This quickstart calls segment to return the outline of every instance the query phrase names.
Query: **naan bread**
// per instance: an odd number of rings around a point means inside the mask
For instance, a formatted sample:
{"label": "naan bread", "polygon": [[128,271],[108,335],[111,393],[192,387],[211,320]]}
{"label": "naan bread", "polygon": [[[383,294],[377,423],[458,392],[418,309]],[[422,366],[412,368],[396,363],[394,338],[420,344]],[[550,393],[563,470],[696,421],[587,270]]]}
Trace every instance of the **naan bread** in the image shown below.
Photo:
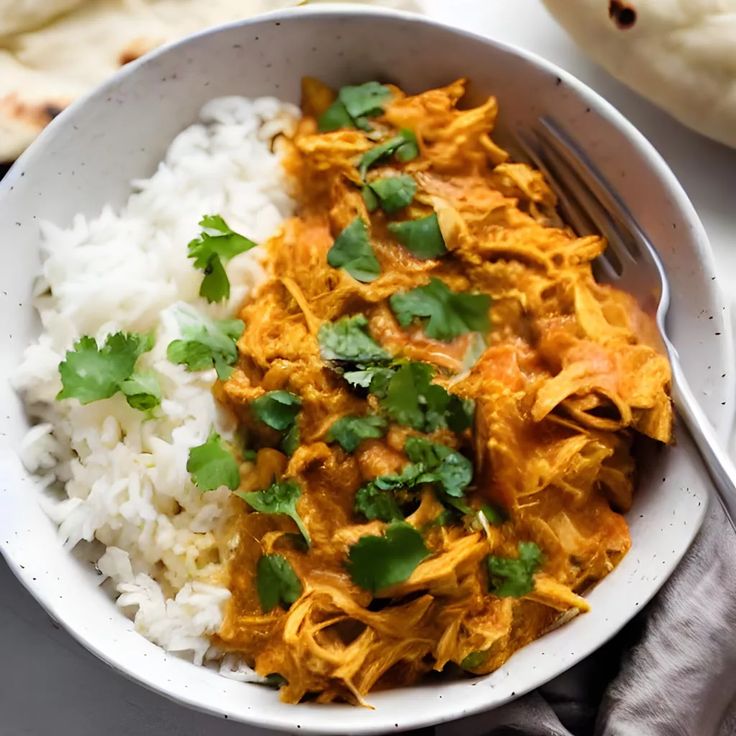
{"label": "naan bread", "polygon": [[86,0],[0,0],[0,37],[35,29],[62,14],[82,4]]}
{"label": "naan bread", "polygon": [[[271,10],[304,4],[301,0],[0,0],[0,162],[13,160],[28,145],[50,120],[72,101],[89,90],[123,65],[159,45],[212,25],[233,21]],[[416,9],[413,0],[386,0],[375,4]]]}
{"label": "naan bread", "polygon": [[736,0],[544,0],[546,6],[583,49],[616,77],[669,112],[683,123],[718,141],[736,147]]}

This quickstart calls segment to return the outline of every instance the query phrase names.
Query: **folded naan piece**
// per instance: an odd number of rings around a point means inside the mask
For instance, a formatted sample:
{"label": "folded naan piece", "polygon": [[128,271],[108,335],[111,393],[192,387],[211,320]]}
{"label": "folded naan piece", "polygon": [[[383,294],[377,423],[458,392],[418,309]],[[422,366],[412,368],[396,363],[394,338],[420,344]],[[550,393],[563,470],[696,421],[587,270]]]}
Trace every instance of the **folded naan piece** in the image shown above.
{"label": "folded naan piece", "polygon": [[[301,0],[0,0],[0,163],[13,160],[63,108],[127,63],[160,45],[207,27],[248,17],[262,12],[306,4]],[[418,9],[413,0],[362,0],[374,4],[398,8]]]}
{"label": "folded naan piece", "polygon": [[544,0],[545,5],[583,50],[614,76],[667,111],[686,125],[720,142],[736,147],[736,55],[733,50],[736,37],[736,0]]}

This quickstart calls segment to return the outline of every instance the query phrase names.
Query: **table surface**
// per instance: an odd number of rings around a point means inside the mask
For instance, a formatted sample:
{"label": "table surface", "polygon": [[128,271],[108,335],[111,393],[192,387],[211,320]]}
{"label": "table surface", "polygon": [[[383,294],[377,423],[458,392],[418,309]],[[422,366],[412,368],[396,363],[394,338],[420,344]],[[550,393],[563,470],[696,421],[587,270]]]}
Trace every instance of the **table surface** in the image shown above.
{"label": "table surface", "polygon": [[[158,736],[265,736],[273,732],[226,722],[185,709],[123,678],[100,662],[55,625],[0,561],[0,651],[4,652],[0,674],[0,736],[99,736],[101,723],[107,736],[142,736],[149,733]],[[730,285],[730,276],[736,281],[736,249],[731,244],[728,230],[733,222],[733,198],[736,187],[736,152],[691,132],[608,76],[580,53],[547,14],[539,0],[425,0],[422,4],[431,16],[532,50],[569,70],[612,102],[648,137],[674,170],[701,216],[714,249],[721,276],[720,283]],[[472,736],[481,728],[475,719],[472,725],[438,727],[436,736],[449,736],[455,733]]]}

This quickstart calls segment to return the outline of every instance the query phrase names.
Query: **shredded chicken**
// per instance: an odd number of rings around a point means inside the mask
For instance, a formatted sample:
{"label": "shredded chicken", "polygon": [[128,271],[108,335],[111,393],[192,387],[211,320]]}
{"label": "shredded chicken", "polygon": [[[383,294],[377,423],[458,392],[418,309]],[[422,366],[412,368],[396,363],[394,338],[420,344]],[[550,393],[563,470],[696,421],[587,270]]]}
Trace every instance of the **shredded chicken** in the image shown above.
{"label": "shredded chicken", "polygon": [[[630,296],[593,280],[590,263],[606,246],[599,236],[578,237],[557,218],[554,196],[540,172],[510,159],[490,138],[498,110],[494,97],[475,108],[459,109],[465,81],[409,97],[392,87],[393,98],[373,126],[388,137],[403,128],[415,132],[421,155],[407,163],[388,157],[369,170],[368,180],[398,172],[414,176],[418,193],[399,219],[414,219],[436,211],[449,255],[421,261],[399,245],[386,226],[393,218],[380,210],[369,214],[361,196],[358,159],[377,142],[361,129],[319,133],[315,119],[334,99],[334,94],[312,79],[305,84],[304,116],[289,146],[286,166],[296,185],[300,210],[267,245],[269,279],[240,311],[246,328],[238,344],[240,360],[231,378],[216,388],[219,397],[234,411],[258,451],[254,468],[243,475],[243,490],[263,488],[275,477],[295,477],[303,490],[297,507],[313,541],[309,548],[293,542],[295,527],[289,517],[254,512],[238,500],[229,570],[232,595],[216,644],[240,655],[261,674],[283,676],[282,699],[363,702],[369,690],[410,684],[427,672],[454,663],[476,673],[490,673],[522,646],[589,605],[582,594],[611,571],[631,546],[623,513],[631,505],[634,468],[631,445],[636,433],[667,443],[673,433],[669,366],[652,338],[651,320]],[[458,396],[475,401],[475,427],[458,437],[446,432],[440,439],[474,459],[474,480],[467,497],[474,511],[461,523],[432,525],[444,508],[429,487],[407,521],[423,533],[431,553],[406,580],[374,595],[352,581],[345,564],[350,546],[367,534],[380,535],[387,524],[359,518],[353,508],[356,489],[378,475],[399,472],[407,461],[402,449],[407,430],[393,425],[385,438],[366,441],[351,455],[325,439],[334,419],[375,409],[375,397],[354,391],[320,356],[317,334],[322,323],[356,313],[366,314],[373,337],[393,353],[437,366],[439,380]],[[390,295],[427,284],[434,276],[454,290],[490,294],[492,328],[480,357],[468,366],[463,360],[472,342],[467,335],[446,343],[428,338],[417,324],[403,329],[387,305]],[[382,275],[364,284],[326,262],[334,237],[358,215],[366,221]],[[253,399],[280,388],[301,396],[300,446],[289,459],[279,451],[275,432],[254,419],[248,405]],[[544,556],[531,593],[518,597],[493,595],[484,561],[489,554],[514,558],[521,541],[534,541]],[[303,583],[302,595],[290,606],[262,613],[255,586],[256,564],[262,554],[275,551],[286,557]],[[502,524],[469,523],[485,502],[505,511]]]}

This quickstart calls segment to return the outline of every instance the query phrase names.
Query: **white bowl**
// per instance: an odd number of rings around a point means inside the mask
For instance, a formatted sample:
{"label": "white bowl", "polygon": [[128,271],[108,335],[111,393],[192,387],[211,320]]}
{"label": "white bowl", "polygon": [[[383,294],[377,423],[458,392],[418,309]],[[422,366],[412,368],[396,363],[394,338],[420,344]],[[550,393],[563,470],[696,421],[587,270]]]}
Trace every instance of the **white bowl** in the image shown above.
{"label": "white bowl", "polygon": [[685,437],[676,447],[649,457],[629,520],[634,547],[617,569],[589,594],[592,611],[528,646],[488,677],[420,685],[371,695],[375,710],[338,705],[283,705],[273,690],[232,681],[171,656],[142,637],[95,584],[95,570],[61,549],[54,527],[39,508],[34,479],[24,471],[15,452],[29,423],[7,380],[38,328],[30,300],[33,279],[38,270],[39,220],[67,225],[75,213],[96,214],[104,204],[121,205],[129,194],[129,180],[151,174],[170,140],[194,119],[204,101],[225,94],[274,95],[297,102],[301,75],[314,75],[335,86],[375,78],[392,80],[409,90],[419,90],[469,75],[476,100],[492,91],[501,101],[501,129],[529,124],[538,114],[549,113],[575,134],[623,195],[660,250],[674,290],[670,332],[682,355],[685,370],[714,423],[724,432],[730,423],[733,393],[731,341],[725,306],[717,292],[714,261],[701,224],[676,179],[653,148],[615,109],[570,75],[531,54],[416,17],[354,8],[280,13],[207,31],[161,50],[126,67],[109,82],[59,116],[19,160],[0,185],[0,301],[3,323],[0,339],[0,546],[13,571],[44,607],[83,644],[116,669],[168,697],[219,716],[275,728],[323,734],[372,733],[436,723],[497,706],[553,678],[600,646],[644,606],[668,577],[692,541],[704,517],[709,487]]}

